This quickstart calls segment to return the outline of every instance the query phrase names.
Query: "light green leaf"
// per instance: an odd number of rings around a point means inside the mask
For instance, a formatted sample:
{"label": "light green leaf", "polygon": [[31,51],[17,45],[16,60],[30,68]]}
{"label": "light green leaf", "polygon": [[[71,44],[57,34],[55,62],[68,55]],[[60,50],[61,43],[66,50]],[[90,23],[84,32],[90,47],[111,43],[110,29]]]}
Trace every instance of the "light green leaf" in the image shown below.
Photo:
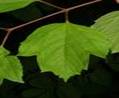
{"label": "light green leaf", "polygon": [[97,30],[105,33],[109,39],[110,44],[112,52],[113,53],[119,52],[119,11],[116,11],[112,12],[108,14],[103,16],[97,20],[96,19],[96,23],[92,26],[92,28],[96,28]]}
{"label": "light green leaf", "polygon": [[98,32],[88,27],[77,25],[70,23],[54,23],[56,24],[52,24],[45,26],[44,26],[38,29],[34,32],[23,42],[22,43],[19,50],[19,55],[24,56],[28,56],[37,55],[37,60],[39,64],[42,71],[51,71],[58,75],[66,80],[71,76],[78,74],[80,74],[82,70],[83,69],[87,68],[89,57],[90,54],[93,54],[97,56],[103,57],[107,54],[108,50],[108,43],[106,38],[102,32]]}
{"label": "light green leaf", "polygon": [[14,10],[25,7],[26,6],[35,1],[36,0],[0,0],[0,13]]}
{"label": "light green leaf", "polygon": [[22,70],[22,66],[17,58],[18,57],[12,56],[8,56],[9,52],[5,49],[1,47],[0,48],[0,80],[6,79],[17,82],[21,82],[22,83],[23,82],[22,77],[22,72],[23,74]]}

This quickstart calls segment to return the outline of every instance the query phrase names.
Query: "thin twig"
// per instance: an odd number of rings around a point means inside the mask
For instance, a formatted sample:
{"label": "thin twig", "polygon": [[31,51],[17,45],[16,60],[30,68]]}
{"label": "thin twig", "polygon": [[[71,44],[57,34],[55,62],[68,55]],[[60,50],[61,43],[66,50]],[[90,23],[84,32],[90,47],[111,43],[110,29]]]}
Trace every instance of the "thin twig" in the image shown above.
{"label": "thin twig", "polygon": [[78,5],[73,7],[67,8],[62,10],[48,15],[37,19],[23,24],[10,28],[12,31],[26,26],[34,23],[45,19],[62,13],[68,12],[77,8],[89,5],[100,1],[102,0],[96,0],[94,1],[93,1],[86,3]]}
{"label": "thin twig", "polygon": [[65,13],[65,22],[68,23],[69,21],[69,12],[67,10]]}
{"label": "thin twig", "polygon": [[96,3],[101,1],[103,0],[94,0],[96,1],[91,1],[87,3],[82,4],[72,7],[64,9],[62,9],[62,10],[48,15],[37,19],[23,24],[10,28],[6,28],[3,30],[7,31],[7,33],[4,39],[3,40],[2,44],[1,45],[1,46],[5,46],[4,45],[6,42],[8,38],[12,31],[13,32],[15,30],[26,26],[37,22],[50,17],[63,13],[65,13],[66,23],[68,20],[68,12],[75,9],[85,6]]}
{"label": "thin twig", "polygon": [[43,17],[37,19],[23,24],[21,25],[19,25],[15,27],[10,28],[12,31],[26,26],[34,23],[48,18],[54,16],[65,12],[65,10],[61,10],[61,11],[56,12]]}
{"label": "thin twig", "polygon": [[93,1],[92,1],[82,4],[72,7],[65,9],[69,11],[70,11],[81,7],[89,5],[102,1],[103,0],[95,0]]}
{"label": "thin twig", "polygon": [[60,9],[58,10],[63,10],[64,8],[57,6],[48,2],[41,0],[39,1],[40,0],[36,0],[42,3],[55,8]]}
{"label": "thin twig", "polygon": [[6,29],[7,33],[5,37],[2,42],[1,46],[0,47],[3,47],[7,40],[9,36],[12,32],[13,31],[9,30],[7,31]]}
{"label": "thin twig", "polygon": [[0,27],[0,30],[2,30],[6,31],[6,28],[4,28]]}

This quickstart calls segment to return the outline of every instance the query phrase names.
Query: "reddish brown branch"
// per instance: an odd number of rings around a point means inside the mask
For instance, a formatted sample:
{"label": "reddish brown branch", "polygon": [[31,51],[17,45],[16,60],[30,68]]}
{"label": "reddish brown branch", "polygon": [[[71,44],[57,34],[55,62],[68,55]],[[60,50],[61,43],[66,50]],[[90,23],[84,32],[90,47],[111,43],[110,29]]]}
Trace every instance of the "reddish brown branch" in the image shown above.
{"label": "reddish brown branch", "polygon": [[5,36],[3,41],[2,42],[1,47],[3,47],[7,40],[9,36],[12,32],[9,28],[8,31],[6,28],[7,33],[6,36]]}
{"label": "reddish brown branch", "polygon": [[60,9],[58,10],[63,10],[64,8],[57,6],[48,2],[41,0],[39,1],[40,0],[36,0],[42,3],[55,8]]}
{"label": "reddish brown branch", "polygon": [[69,11],[82,7],[96,3],[101,1],[103,0],[95,0],[93,1],[92,1],[82,4],[72,7],[65,9],[68,11]]}
{"label": "reddish brown branch", "polygon": [[103,0],[94,0],[96,1],[91,1],[87,3],[81,4],[73,7],[67,8],[66,9],[58,7],[47,2],[41,1],[42,2],[45,4],[46,3],[46,4],[57,8],[62,9],[62,10],[51,14],[37,19],[23,24],[10,28],[3,28],[3,30],[7,31],[7,33],[4,39],[3,40],[2,44],[1,45],[1,46],[5,46],[4,45],[6,42],[9,36],[12,32],[13,31],[17,29],[21,28],[34,23],[42,20],[56,15],[63,13],[65,13],[66,22],[68,22],[68,12],[72,10],[74,10],[81,7],[96,3],[101,1]]}
{"label": "reddish brown branch", "polygon": [[65,22],[68,23],[69,21],[69,12],[67,10],[65,13]]}

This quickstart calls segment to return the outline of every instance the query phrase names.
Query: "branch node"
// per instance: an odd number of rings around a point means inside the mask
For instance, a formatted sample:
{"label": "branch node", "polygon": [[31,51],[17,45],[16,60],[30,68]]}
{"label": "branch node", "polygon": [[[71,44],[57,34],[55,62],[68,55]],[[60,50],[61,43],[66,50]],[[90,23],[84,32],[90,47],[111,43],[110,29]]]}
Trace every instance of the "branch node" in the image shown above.
{"label": "branch node", "polygon": [[[0,28],[1,30],[5,30],[7,33],[4,39],[3,40],[1,46],[0,44],[1,47],[4,46],[4,45],[6,42],[9,36],[14,30],[25,27],[26,26],[37,22],[44,19],[55,16],[56,15],[63,13],[65,13],[65,20],[67,24],[69,21],[69,14],[68,16],[69,12],[69,11],[82,7],[92,4],[102,1],[103,0],[95,0],[82,4],[68,8],[64,9],[66,8],[62,8],[60,7],[49,3],[41,0],[40,2],[53,7],[60,9],[61,10],[54,13],[48,15],[37,19],[31,21],[17,26],[10,28]],[[39,0],[35,0],[37,1]]]}
{"label": "branch node", "polygon": [[69,23],[69,12],[66,8],[65,10],[65,22],[68,23]]}

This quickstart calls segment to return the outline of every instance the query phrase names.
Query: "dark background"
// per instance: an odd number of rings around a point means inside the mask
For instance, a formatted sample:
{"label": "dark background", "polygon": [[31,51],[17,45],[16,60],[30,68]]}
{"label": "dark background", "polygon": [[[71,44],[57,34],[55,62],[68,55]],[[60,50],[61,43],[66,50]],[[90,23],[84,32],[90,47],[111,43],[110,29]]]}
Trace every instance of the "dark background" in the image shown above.
{"label": "dark background", "polygon": [[[24,71],[24,77],[25,84],[16,83],[11,81],[5,80],[4,79],[4,83],[0,86],[0,98],[119,98],[119,53],[115,53],[117,54],[112,54],[108,55],[106,59],[99,58],[92,55],[90,57],[89,68],[87,71],[83,70],[81,75],[79,76],[74,76],[69,79],[66,84],[62,79],[61,79],[54,75],[53,73],[49,72],[45,73],[41,73],[36,62],[36,57],[19,57],[19,58],[23,65]],[[0,14],[0,27],[13,27],[44,16],[57,11],[59,11],[51,7],[45,5],[41,3],[36,2],[24,8],[17,10],[5,13]],[[114,11],[119,10],[119,5],[113,0],[103,0],[102,2],[94,4],[74,10],[70,12],[69,17],[70,22],[77,24],[89,26],[93,24],[96,19],[105,14]],[[37,28],[44,25],[51,23],[58,22],[64,22],[64,14],[59,14],[61,15],[54,16],[52,17],[27,26],[23,28],[17,30],[12,33],[8,39],[5,45],[5,48],[11,51],[11,54],[17,54],[20,43],[22,41],[33,31]],[[65,8],[73,6],[87,2],[92,0],[46,0],[49,2]],[[6,32],[0,30],[0,41],[1,43],[3,39],[6,33]]]}

